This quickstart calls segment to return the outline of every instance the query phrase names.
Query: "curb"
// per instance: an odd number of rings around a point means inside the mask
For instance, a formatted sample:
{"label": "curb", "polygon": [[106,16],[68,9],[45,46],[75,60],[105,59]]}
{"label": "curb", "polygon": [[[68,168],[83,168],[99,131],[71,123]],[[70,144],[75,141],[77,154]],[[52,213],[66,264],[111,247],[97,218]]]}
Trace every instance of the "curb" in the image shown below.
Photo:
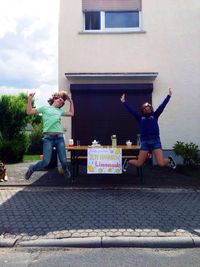
{"label": "curb", "polygon": [[15,239],[4,238],[0,238],[0,247],[14,247],[15,245],[17,240]]}
{"label": "curb", "polygon": [[101,242],[101,237],[93,237],[89,238],[73,238],[55,239],[42,239],[26,241],[19,241],[17,245],[21,247],[70,247],[89,248],[98,248],[102,247]]}
{"label": "curb", "polygon": [[104,247],[130,247],[151,248],[189,248],[196,247],[196,245],[194,241],[191,237],[122,237],[114,237],[116,238],[110,237],[105,237],[104,240]]}
{"label": "curb", "polygon": [[[22,247],[67,247],[88,248],[98,248],[121,247],[127,247],[150,248],[194,248],[200,247],[200,237],[142,237],[92,237],[88,238],[75,238],[53,239],[41,239],[25,241],[17,241],[15,246]],[[0,247],[9,245],[10,246],[14,245],[15,242],[10,243],[5,241],[3,242],[0,241]]]}
{"label": "curb", "polygon": [[153,192],[166,193],[166,192],[175,193],[200,193],[200,188],[188,188],[162,187],[158,187],[160,188],[154,187],[126,186],[116,187],[118,186],[112,187],[91,187],[77,187],[79,186],[73,187],[53,186],[49,186],[29,185],[21,185],[17,184],[13,185],[6,185],[0,184],[0,190],[6,190],[9,188],[10,190],[14,190],[35,191],[53,191],[51,190],[58,191],[102,191],[100,190],[107,191],[118,191],[122,190],[129,191],[135,190],[133,191]]}

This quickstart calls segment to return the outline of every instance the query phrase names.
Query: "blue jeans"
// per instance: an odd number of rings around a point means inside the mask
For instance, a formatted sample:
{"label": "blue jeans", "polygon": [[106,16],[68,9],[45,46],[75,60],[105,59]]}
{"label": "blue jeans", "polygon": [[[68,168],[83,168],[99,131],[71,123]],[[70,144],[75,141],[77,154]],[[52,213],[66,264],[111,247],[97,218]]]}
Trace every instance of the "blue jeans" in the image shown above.
{"label": "blue jeans", "polygon": [[66,170],[67,168],[66,150],[65,145],[63,134],[59,134],[53,135],[45,134],[43,140],[43,159],[39,161],[35,164],[30,167],[32,171],[37,171],[42,169],[47,166],[50,162],[51,160],[53,147],[56,147],[57,152],[59,160],[60,160],[63,170]]}

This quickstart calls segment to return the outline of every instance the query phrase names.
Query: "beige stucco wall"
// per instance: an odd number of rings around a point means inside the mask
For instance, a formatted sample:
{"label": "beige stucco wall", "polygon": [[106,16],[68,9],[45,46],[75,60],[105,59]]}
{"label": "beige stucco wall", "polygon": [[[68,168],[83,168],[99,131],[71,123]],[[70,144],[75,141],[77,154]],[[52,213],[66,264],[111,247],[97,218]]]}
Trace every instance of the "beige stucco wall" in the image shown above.
{"label": "beige stucco wall", "polygon": [[[59,86],[61,89],[69,87],[69,83],[63,73],[70,72],[159,72],[158,76],[154,82],[153,101],[154,108],[160,103],[167,93],[170,86],[173,90],[173,95],[171,100],[165,111],[160,118],[159,122],[160,126],[162,143],[164,148],[170,149],[177,140],[188,142],[192,141],[200,145],[199,103],[200,95],[200,58],[199,54],[200,42],[200,26],[199,22],[200,12],[200,2],[196,0],[161,0],[142,0],[142,16],[143,32],[139,33],[112,33],[108,34],[95,33],[91,34],[82,32],[82,0],[60,0],[59,50]],[[70,128],[70,122],[68,121],[69,130]],[[70,130],[67,137],[70,136]]]}

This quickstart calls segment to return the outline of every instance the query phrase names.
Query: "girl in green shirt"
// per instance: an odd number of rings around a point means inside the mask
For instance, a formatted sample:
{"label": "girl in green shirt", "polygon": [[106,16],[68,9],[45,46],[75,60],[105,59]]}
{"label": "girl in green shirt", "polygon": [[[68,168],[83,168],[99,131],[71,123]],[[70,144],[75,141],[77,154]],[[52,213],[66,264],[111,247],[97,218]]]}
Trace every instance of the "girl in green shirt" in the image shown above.
{"label": "girl in green shirt", "polygon": [[[74,108],[73,101],[64,90],[51,95],[53,96],[48,100],[50,106],[44,106],[37,108],[32,108],[32,100],[35,94],[36,93],[31,93],[28,95],[27,108],[27,115],[41,114],[43,121],[43,132],[44,136],[43,141],[43,159],[37,162],[36,164],[30,165],[28,169],[25,174],[25,179],[28,180],[34,172],[42,169],[47,166],[50,162],[52,154],[53,147],[56,147],[57,153],[63,169],[65,178],[70,179],[71,175],[69,169],[67,165],[66,153],[66,149],[63,134],[63,130],[61,124],[61,116],[65,116],[74,117]],[[70,103],[69,110],[66,112],[62,107],[64,106],[66,99]]]}

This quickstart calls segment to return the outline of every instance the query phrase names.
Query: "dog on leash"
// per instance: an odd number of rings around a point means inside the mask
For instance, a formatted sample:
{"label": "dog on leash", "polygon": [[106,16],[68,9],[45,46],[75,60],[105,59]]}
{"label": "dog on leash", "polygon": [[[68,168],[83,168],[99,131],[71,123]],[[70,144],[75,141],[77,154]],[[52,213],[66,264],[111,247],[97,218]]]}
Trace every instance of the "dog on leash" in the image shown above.
{"label": "dog on leash", "polygon": [[7,176],[5,164],[1,161],[0,162],[0,182],[7,181],[8,180],[8,176]]}

